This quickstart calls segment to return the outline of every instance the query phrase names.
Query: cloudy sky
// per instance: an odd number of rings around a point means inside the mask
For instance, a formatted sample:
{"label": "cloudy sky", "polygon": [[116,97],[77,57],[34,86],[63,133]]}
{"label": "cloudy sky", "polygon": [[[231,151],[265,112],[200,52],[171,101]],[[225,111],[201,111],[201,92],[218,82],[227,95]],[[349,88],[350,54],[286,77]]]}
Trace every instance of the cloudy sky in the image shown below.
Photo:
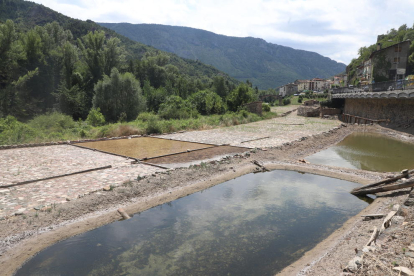
{"label": "cloudy sky", "polygon": [[399,2],[387,0],[250,0],[102,0],[33,0],[71,17],[84,20],[89,19],[99,22],[155,23],[160,24],[193,27],[225,35],[243,37],[249,36],[262,38],[269,42],[295,48],[317,52],[332,59],[348,64],[352,58],[356,57],[358,49],[363,46],[367,46],[376,42],[376,36],[386,32],[392,28],[398,29],[399,25],[406,24],[411,28],[414,22],[414,0],[400,0]]}

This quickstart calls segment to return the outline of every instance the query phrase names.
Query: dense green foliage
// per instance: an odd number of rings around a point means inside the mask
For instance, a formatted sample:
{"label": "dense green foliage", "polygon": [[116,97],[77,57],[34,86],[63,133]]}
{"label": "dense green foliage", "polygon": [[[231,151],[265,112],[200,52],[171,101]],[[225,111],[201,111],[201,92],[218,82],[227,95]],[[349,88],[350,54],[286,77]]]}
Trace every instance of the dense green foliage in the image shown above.
{"label": "dense green foliage", "polygon": [[[382,48],[385,48],[397,43],[408,40],[413,41],[414,39],[414,26],[410,28],[405,24],[398,28],[398,30],[394,29],[389,30],[386,34],[379,35],[377,43],[380,43]],[[348,67],[348,73],[349,83],[352,84],[357,85],[359,82],[356,75],[357,67],[367,60],[372,53],[377,50],[377,44],[371,44],[373,45],[361,47],[358,51],[358,57],[352,60]],[[414,67],[414,43],[412,43],[410,47],[409,56],[409,71],[411,71]],[[379,64],[376,65],[378,71],[378,67],[390,68],[390,64],[385,64],[389,62],[384,59],[380,57]],[[389,79],[382,76],[386,73],[380,74],[374,75],[375,82],[386,81]],[[410,74],[411,72],[406,72]]]}
{"label": "dense green foliage", "polygon": [[[242,110],[242,105],[257,98],[258,94],[267,92],[252,89],[252,82],[240,83],[212,67],[205,65],[198,61],[186,60],[172,54],[166,53],[130,40],[89,20],[85,22],[69,18],[37,4],[20,0],[0,0],[0,144],[8,144],[64,140],[110,136],[178,131],[184,129],[199,129],[207,127],[239,124],[258,120],[262,118]],[[263,118],[275,116],[268,111]]]}
{"label": "dense green foliage", "polygon": [[149,24],[107,23],[99,23],[100,25],[111,29],[129,38],[165,51],[174,53],[182,57],[200,61],[213,66],[227,73],[231,76],[241,81],[248,79],[256,86],[262,89],[274,88],[299,79],[306,79],[318,77],[325,78],[345,71],[345,65],[313,52],[304,51],[269,43],[261,39],[249,37],[245,38],[231,37],[216,34],[202,30],[185,27],[170,26]]}
{"label": "dense green foliage", "polygon": [[[35,3],[18,0],[2,0],[0,4],[0,99],[0,118],[11,114],[21,120],[28,120],[38,114],[54,111],[59,111],[69,115],[76,119],[85,119],[93,105],[100,108],[107,121],[115,121],[121,118],[128,120],[134,119],[137,113],[144,110],[145,104],[149,110],[156,112],[168,96],[175,95],[185,100],[194,93],[201,90],[215,91],[224,100],[229,92],[235,88],[238,82],[214,68],[195,61],[182,59],[173,54],[162,52],[153,48],[130,40],[89,20],[85,22],[67,17]],[[124,101],[132,95],[127,88],[128,84],[132,90],[138,91],[133,100]],[[113,68],[117,69],[118,74],[111,76]],[[123,85],[122,91],[117,90],[116,85]],[[111,95],[102,98],[104,90]],[[111,89],[106,85],[112,79]],[[134,106],[140,97],[139,106]],[[122,81],[118,84],[114,77]],[[113,96],[110,91],[117,91]]]}

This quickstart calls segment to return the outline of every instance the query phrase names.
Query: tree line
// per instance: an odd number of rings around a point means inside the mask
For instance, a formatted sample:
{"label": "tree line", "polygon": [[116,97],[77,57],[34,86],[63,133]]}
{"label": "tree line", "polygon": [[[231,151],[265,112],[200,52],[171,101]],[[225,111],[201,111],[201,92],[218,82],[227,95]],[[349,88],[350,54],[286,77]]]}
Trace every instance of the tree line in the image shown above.
{"label": "tree line", "polygon": [[37,115],[53,111],[57,111],[71,116],[75,119],[86,119],[91,112],[95,114],[97,110],[102,113],[106,121],[134,120],[139,113],[147,111],[156,113],[165,118],[187,118],[199,115],[222,114],[228,111],[237,111],[243,104],[257,99],[258,90],[252,88],[251,82],[239,83],[231,81],[220,75],[213,76],[184,74],[181,69],[171,63],[170,56],[156,50],[146,52],[141,59],[129,58],[120,40],[102,31],[91,31],[76,40],[71,32],[55,22],[27,29],[22,29],[10,19],[0,25],[0,118],[11,115],[21,120],[27,120]]}

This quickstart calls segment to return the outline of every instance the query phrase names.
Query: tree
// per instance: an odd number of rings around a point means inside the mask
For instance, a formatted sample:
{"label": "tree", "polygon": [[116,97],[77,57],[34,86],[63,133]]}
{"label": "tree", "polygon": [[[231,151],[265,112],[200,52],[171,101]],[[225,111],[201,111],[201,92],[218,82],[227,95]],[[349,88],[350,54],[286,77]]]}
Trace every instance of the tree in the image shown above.
{"label": "tree", "polygon": [[165,102],[161,104],[158,112],[159,116],[165,119],[186,119],[196,117],[199,115],[197,111],[191,103],[187,101],[182,99],[181,97],[174,95],[172,95],[167,98]]}
{"label": "tree", "polygon": [[199,113],[203,115],[217,114],[221,114],[225,112],[226,111],[226,107],[221,97],[217,94],[210,90],[204,90],[196,92],[189,97],[189,102],[191,102],[196,108]]}
{"label": "tree", "polygon": [[251,102],[255,100],[255,97],[253,91],[247,84],[241,83],[239,86],[230,93],[227,99],[228,106],[231,111],[237,111],[238,108],[244,104]]}
{"label": "tree", "polygon": [[142,95],[139,81],[129,72],[122,74],[119,73],[118,69],[113,68],[109,77],[107,75],[95,85],[95,95],[93,101],[93,108],[99,108],[106,119],[113,122],[118,120],[124,114],[126,114],[126,119],[131,120],[135,119],[139,112],[145,111],[145,100]]}

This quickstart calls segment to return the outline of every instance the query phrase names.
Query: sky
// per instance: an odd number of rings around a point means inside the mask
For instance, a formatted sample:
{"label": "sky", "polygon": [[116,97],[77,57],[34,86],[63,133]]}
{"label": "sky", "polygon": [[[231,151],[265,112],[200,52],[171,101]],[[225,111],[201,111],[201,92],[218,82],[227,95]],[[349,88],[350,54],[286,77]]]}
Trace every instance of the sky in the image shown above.
{"label": "sky", "polygon": [[192,27],[209,31],[219,34],[230,36],[245,37],[249,36],[263,39],[268,42],[294,48],[316,52],[331,59],[348,64],[352,58],[357,57],[358,48],[376,43],[377,35],[385,33],[392,28],[398,29],[403,23],[412,28],[414,21],[414,0],[403,0],[397,1],[381,0],[249,0],[98,0],[32,0],[68,16],[83,20],[89,19],[98,22],[107,22],[114,23],[125,22],[137,24],[145,23]]}

